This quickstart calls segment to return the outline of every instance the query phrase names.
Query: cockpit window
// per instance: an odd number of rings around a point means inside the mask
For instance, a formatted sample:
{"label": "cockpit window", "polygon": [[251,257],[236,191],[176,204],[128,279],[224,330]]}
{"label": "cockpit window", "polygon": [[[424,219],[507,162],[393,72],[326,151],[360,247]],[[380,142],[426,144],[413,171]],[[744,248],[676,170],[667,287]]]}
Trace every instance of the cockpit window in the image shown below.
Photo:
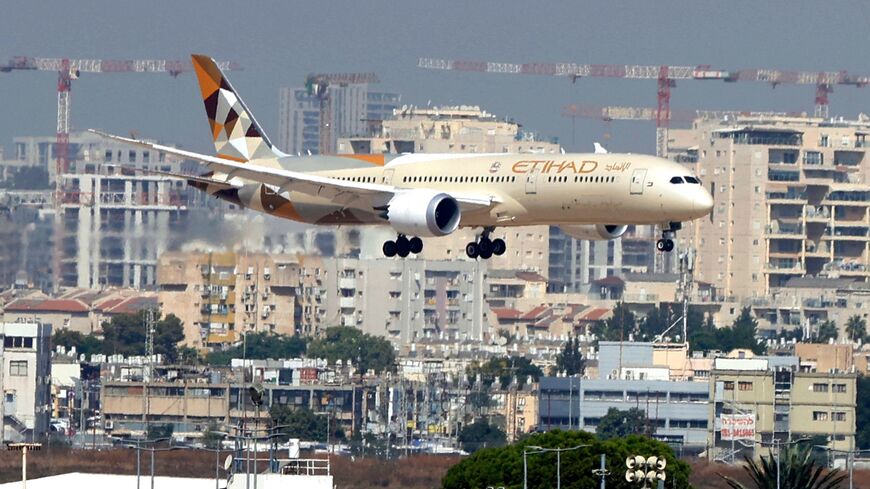
{"label": "cockpit window", "polygon": [[670,178],[670,183],[673,184],[680,184],[684,183],[683,178],[678,176],[677,176]]}
{"label": "cockpit window", "polygon": [[686,182],[692,184],[700,184],[700,181],[696,178],[692,176],[686,176],[684,177]]}

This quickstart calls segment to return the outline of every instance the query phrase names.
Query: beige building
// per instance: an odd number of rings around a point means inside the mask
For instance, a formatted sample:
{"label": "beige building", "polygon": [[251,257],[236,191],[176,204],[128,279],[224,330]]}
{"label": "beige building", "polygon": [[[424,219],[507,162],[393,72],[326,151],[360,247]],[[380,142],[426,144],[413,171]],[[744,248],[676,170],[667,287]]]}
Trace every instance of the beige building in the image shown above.
{"label": "beige building", "polygon": [[[856,414],[856,375],[851,373],[802,372],[790,367],[780,366],[771,369],[767,359],[716,359],[710,381],[710,419],[709,444],[714,447],[713,454],[721,454],[731,449],[732,443],[721,438],[722,417],[733,414],[754,415],[755,423],[755,442],[770,443],[774,439],[782,440],[816,436],[830,437],[829,447],[841,450],[851,450],[855,448]],[[755,455],[762,453],[762,444],[756,443]],[[736,443],[734,447],[738,448],[744,444]],[[744,440],[751,444],[753,440]]]}
{"label": "beige building", "polygon": [[171,252],[160,256],[157,269],[158,299],[163,313],[177,315],[184,324],[186,344],[197,348],[233,344],[242,338],[238,335],[244,332],[273,332],[287,334],[303,333],[295,328],[295,292],[300,283],[299,264],[295,255],[248,254],[228,252],[197,252],[193,253]]}
{"label": "beige building", "polygon": [[716,204],[710,219],[699,220],[682,232],[683,243],[697,249],[696,278],[710,283],[725,296],[762,297],[794,277],[807,276],[867,279],[870,274],[870,238],[868,234],[870,198],[870,158],[866,158],[870,121],[825,120],[813,118],[774,117],[719,120],[698,120],[692,129],[672,130],[671,157],[692,167],[712,192]]}

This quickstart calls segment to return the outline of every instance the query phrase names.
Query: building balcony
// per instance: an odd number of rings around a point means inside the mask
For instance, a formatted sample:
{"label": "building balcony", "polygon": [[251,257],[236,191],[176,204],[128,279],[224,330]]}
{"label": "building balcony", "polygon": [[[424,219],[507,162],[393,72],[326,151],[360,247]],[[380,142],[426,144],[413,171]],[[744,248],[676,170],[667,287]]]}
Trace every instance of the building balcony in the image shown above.
{"label": "building balcony", "polygon": [[808,201],[805,193],[801,192],[787,191],[789,192],[767,192],[766,196],[769,204],[780,204],[803,205]]}
{"label": "building balcony", "polygon": [[790,274],[799,275],[805,273],[805,268],[801,262],[784,262],[773,262],[767,263],[764,267],[765,273],[772,274]]}
{"label": "building balcony", "polygon": [[341,289],[352,289],[350,290],[356,289],[356,279],[352,278],[340,278],[338,286]]}
{"label": "building balcony", "polygon": [[339,307],[342,309],[354,309],[356,306],[354,297],[341,297],[339,300]]}

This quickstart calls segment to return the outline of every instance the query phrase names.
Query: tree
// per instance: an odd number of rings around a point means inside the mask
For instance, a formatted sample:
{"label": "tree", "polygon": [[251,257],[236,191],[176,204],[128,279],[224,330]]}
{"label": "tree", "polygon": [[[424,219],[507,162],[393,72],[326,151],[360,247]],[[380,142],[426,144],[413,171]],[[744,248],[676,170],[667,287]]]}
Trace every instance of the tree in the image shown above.
{"label": "tree", "polygon": [[852,315],[847,321],[845,330],[847,335],[851,341],[856,342],[864,340],[867,335],[866,330],[866,320],[858,315]]}
{"label": "tree", "polygon": [[147,440],[156,441],[156,440],[167,441],[172,438],[174,431],[174,425],[170,423],[166,424],[148,424],[145,435]]}
{"label": "tree", "polygon": [[468,374],[473,377],[480,375],[482,382],[487,386],[491,386],[494,381],[498,379],[502,389],[507,389],[514,377],[516,377],[518,387],[525,385],[527,378],[531,376],[536,383],[543,374],[542,370],[525,357],[511,356],[513,357],[494,357],[482,364],[475,362],[468,367]]}
{"label": "tree", "polygon": [[635,314],[622,302],[618,302],[612,312],[612,316],[604,321],[598,321],[592,328],[592,333],[596,335],[599,341],[627,341],[630,335],[637,333],[637,322]]}
{"label": "tree", "polygon": [[56,346],[61,345],[69,349],[75,346],[77,354],[84,354],[88,356],[103,352],[103,342],[95,335],[91,334],[85,335],[77,331],[66,329],[57,329],[52,336],[52,344]]}
{"label": "tree", "polygon": [[656,336],[663,334],[680,315],[674,313],[667,304],[660,304],[655,307],[639,322],[638,329],[635,339],[641,341],[650,341],[654,340]]}
{"label": "tree", "polygon": [[274,424],[281,427],[278,431],[290,438],[296,438],[306,441],[327,441],[327,431],[329,441],[345,440],[345,432],[335,423],[331,423],[326,415],[318,415],[306,408],[296,408],[289,406],[274,403],[270,410],[270,416]]}
{"label": "tree", "polygon": [[585,368],[585,360],[582,355],[580,349],[580,339],[575,337],[570,337],[565,344],[561,353],[557,355],[554,370],[550,375],[555,375],[563,371],[567,376],[582,375]]}
{"label": "tree", "polygon": [[261,359],[284,359],[300,357],[307,351],[307,340],[300,336],[291,336],[266,332],[247,333],[244,338],[244,343],[222,351],[210,352],[206,358],[206,362],[211,365],[229,365],[233,358]]}
{"label": "tree", "polygon": [[[691,348],[694,351],[707,351],[716,349],[720,349],[717,329],[714,323],[712,315],[708,314],[704,320],[698,322],[696,326],[688,325],[688,335]],[[690,317],[692,317],[691,311],[690,307]]]}
{"label": "tree", "polygon": [[742,348],[750,349],[756,354],[762,354],[766,351],[764,345],[759,343],[756,337],[757,326],[757,322],[752,316],[751,310],[748,306],[743,308],[740,315],[735,320],[729,331],[721,331],[718,336],[724,351]]}
{"label": "tree", "polygon": [[817,334],[815,338],[814,343],[828,343],[832,340],[836,340],[838,337],[838,329],[835,322],[832,320],[826,320],[819,325]]}
{"label": "tree", "polygon": [[[600,478],[591,472],[599,467],[601,453],[606,456],[606,468],[612,475],[607,478],[607,489],[638,489],[637,483],[628,483],[622,475],[625,471],[625,460],[630,455],[656,456],[666,458],[668,487],[674,482],[675,487],[690,487],[688,480],[690,468],[687,463],[677,459],[669,446],[662,442],[645,437],[635,435],[604,441],[585,431],[566,431],[554,430],[543,433],[535,433],[514,444],[498,448],[489,448],[478,450],[449,469],[442,481],[442,489],[449,489],[493,487],[522,488],[524,472],[523,451],[534,446],[549,448],[569,448],[587,444],[591,446],[564,451],[560,455],[560,480],[562,489],[579,489],[598,488]],[[556,487],[557,477],[556,453],[530,453],[526,456],[528,480],[528,487],[534,489]]]}
{"label": "tree", "polygon": [[497,427],[490,424],[483,419],[472,424],[465,425],[459,434],[458,439],[464,451],[471,453],[483,448],[500,447],[506,443],[506,435],[504,431]]}
{"label": "tree", "polygon": [[599,438],[606,440],[623,437],[632,434],[643,434],[647,433],[649,425],[649,421],[644,411],[637,408],[630,408],[629,410],[623,411],[613,408],[609,408],[606,414],[601,419],[596,428],[596,433]]}
{"label": "tree", "polygon": [[776,487],[808,489],[837,489],[847,476],[838,469],[828,470],[822,465],[818,464],[812,457],[812,446],[806,443],[781,448],[778,463],[777,457],[772,451],[766,456],[761,456],[759,462],[746,456],[744,468],[752,481],[752,485],[745,485],[729,477],[720,475],[732,489],[766,489]]}
{"label": "tree", "polygon": [[[113,316],[110,321],[102,323],[103,337],[103,354],[120,354],[126,356],[145,355],[145,334],[147,319],[147,310],[142,310],[132,314],[121,314]],[[178,359],[178,343],[184,340],[182,320],[171,314],[161,320],[159,313],[155,316],[154,349],[155,353],[162,355],[168,363],[175,363]]]}
{"label": "tree", "polygon": [[857,381],[856,404],[856,425],[857,430],[856,437],[856,444],[861,449],[870,449],[870,376],[864,375],[858,377]]}
{"label": "tree", "polygon": [[202,440],[206,448],[215,449],[219,448],[222,440],[225,435],[218,430],[218,426],[215,422],[211,422],[207,427],[203,434]]}
{"label": "tree", "polygon": [[366,334],[356,328],[342,326],[328,328],[324,337],[312,341],[308,347],[308,358],[326,358],[331,364],[339,360],[345,361],[350,360],[356,365],[359,371],[363,373],[373,369],[376,374],[386,371],[395,372],[395,352],[391,343],[386,339]]}

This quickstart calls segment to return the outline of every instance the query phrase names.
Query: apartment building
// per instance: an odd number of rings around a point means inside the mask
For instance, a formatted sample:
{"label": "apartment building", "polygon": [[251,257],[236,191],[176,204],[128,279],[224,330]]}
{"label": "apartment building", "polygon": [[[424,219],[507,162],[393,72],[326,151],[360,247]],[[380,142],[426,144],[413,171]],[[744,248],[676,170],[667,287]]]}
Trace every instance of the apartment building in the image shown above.
{"label": "apartment building", "polygon": [[[755,456],[766,451],[763,447],[775,439],[780,441],[817,436],[828,438],[828,447],[840,450],[851,450],[855,448],[856,374],[834,370],[826,372],[800,371],[797,357],[766,357],[762,358],[716,358],[711,374],[709,388],[711,429],[708,434],[708,442],[712,448],[710,458],[721,459],[741,458],[743,454]],[[723,434],[723,424],[726,429],[730,417],[743,418],[750,429],[732,437]],[[728,438],[737,438],[744,443],[736,442]]]}
{"label": "apartment building", "polygon": [[698,220],[681,233],[684,244],[697,249],[696,278],[712,283],[725,296],[741,298],[763,297],[796,277],[855,278],[865,282],[870,275],[870,213],[870,160],[867,156],[869,121],[865,118],[855,121],[787,117],[739,118],[724,120],[697,120],[692,129],[672,130],[671,156],[693,168],[713,193],[716,204],[711,218]]}
{"label": "apartment building", "polygon": [[2,396],[0,405],[0,444],[5,440],[14,441],[37,438],[47,433],[51,414],[50,380],[51,376],[51,354],[50,343],[51,327],[45,324],[22,322],[0,322],[0,392]]}
{"label": "apartment building", "polygon": [[258,253],[209,252],[168,252],[159,257],[157,273],[158,298],[163,314],[173,314],[183,320],[186,344],[196,348],[215,347],[219,348],[241,342],[241,334],[248,332],[272,332],[284,334],[305,333],[296,328],[296,289],[302,285],[299,263],[295,255],[273,255]]}

